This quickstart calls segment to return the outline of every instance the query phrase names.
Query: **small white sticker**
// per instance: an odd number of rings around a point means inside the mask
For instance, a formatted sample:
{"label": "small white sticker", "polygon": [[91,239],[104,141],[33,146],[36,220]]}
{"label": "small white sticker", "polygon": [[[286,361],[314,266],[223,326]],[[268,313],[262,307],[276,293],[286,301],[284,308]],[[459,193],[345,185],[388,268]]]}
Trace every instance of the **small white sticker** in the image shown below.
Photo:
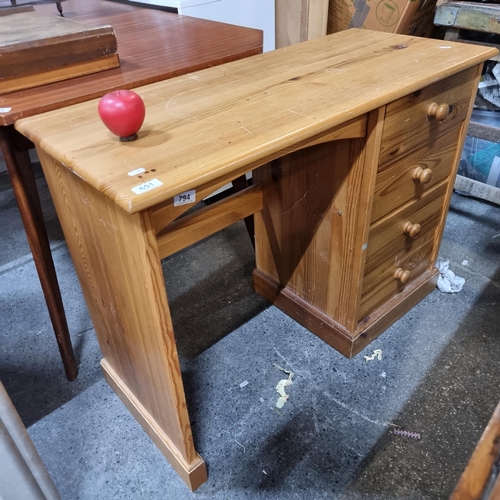
{"label": "small white sticker", "polygon": [[0,113],[6,113],[10,112],[12,108],[11,107],[7,107],[5,108],[0,108]]}
{"label": "small white sticker", "polygon": [[128,172],[128,176],[135,176],[145,172],[146,170],[143,168],[139,168]]}
{"label": "small white sticker", "polygon": [[174,206],[180,206],[182,205],[194,203],[196,200],[196,190],[191,190],[182,193],[174,197]]}
{"label": "small white sticker", "polygon": [[162,185],[163,183],[157,179],[156,178],[149,181],[135,187],[131,189],[136,194],[141,194],[158,187]]}

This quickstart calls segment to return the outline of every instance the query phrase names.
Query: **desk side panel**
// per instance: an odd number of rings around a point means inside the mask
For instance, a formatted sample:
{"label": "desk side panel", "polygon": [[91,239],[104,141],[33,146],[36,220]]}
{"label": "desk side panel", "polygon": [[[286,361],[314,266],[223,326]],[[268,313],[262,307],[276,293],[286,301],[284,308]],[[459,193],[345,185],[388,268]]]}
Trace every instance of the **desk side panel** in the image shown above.
{"label": "desk side panel", "polygon": [[203,461],[195,452],[184,393],[179,364],[162,271],[153,227],[148,213],[130,215],[38,148],[38,152],[99,341],[106,365],[111,367],[121,386],[131,393],[147,414],[146,420],[150,420],[169,437],[170,452],[185,471],[196,469]]}

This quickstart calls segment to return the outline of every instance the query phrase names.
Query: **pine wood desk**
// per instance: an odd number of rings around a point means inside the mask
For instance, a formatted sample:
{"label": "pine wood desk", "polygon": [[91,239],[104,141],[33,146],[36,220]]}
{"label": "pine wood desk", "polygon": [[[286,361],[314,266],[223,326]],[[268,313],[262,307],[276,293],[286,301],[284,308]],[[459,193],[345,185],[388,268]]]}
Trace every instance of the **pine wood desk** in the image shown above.
{"label": "pine wood desk", "polygon": [[[193,442],[160,259],[248,215],[256,216],[256,290],[346,356],[353,356],[434,288],[438,272],[434,267],[461,150],[483,61],[496,53],[496,49],[361,30],[347,31],[137,89],[148,108],[145,123],[137,141],[122,144],[99,123],[96,100],[16,122],[16,128],[36,144],[42,163],[89,308],[104,356],[101,364],[108,381],[192,490],[206,479],[205,465]],[[179,218],[194,203],[236,177],[253,169],[254,186],[215,204]]]}
{"label": "pine wood desk", "polygon": [[[121,64],[119,68],[8,94],[0,95],[0,147],[8,169],[44,294],[68,380],[74,380],[77,375],[77,366],[73,352],[36,186],[27,151],[32,145],[14,130],[13,124],[17,119],[99,97],[115,89],[136,87],[256,54],[262,53],[263,36],[261,31],[182,16],[157,10],[146,9],[100,0],[67,0],[65,4],[65,17],[95,25],[110,24],[115,30]],[[36,10],[48,15],[57,15],[53,5],[37,6]]]}

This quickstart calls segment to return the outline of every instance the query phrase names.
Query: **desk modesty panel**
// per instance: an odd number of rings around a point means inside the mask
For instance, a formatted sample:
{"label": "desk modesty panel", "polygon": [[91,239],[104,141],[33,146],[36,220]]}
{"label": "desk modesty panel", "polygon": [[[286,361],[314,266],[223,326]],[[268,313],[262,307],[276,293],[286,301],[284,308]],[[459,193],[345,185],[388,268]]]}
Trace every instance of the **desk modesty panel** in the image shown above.
{"label": "desk modesty panel", "polygon": [[[347,31],[136,89],[146,102],[146,119],[137,141],[122,144],[99,122],[96,100],[15,122],[17,129],[36,144],[103,353],[102,365],[105,377],[192,490],[207,479],[204,461],[196,452],[191,431],[160,259],[251,214],[255,214],[256,269],[253,275],[255,290],[345,355],[351,357],[436,287],[436,260],[457,167],[483,62],[497,53],[496,49],[362,30]],[[179,218],[198,201],[233,179],[253,170],[254,185],[214,204]]]}

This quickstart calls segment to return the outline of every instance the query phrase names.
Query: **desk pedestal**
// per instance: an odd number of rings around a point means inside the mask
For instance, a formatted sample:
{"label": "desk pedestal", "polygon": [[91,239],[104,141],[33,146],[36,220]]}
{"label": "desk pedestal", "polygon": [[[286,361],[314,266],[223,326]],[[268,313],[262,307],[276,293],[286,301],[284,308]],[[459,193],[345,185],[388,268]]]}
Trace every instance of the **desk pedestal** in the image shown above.
{"label": "desk pedestal", "polygon": [[[380,172],[379,161],[383,144],[386,107],[370,112],[367,119],[366,133],[364,137],[321,142],[299,150],[271,162],[255,171],[254,180],[262,185],[264,209],[255,215],[257,268],[253,274],[254,286],[257,292],[350,359],[436,287],[438,272],[434,266],[442,232],[439,222],[448,205],[451,184],[442,183],[421,201],[410,200],[404,207],[385,217],[386,224],[372,224],[372,207]],[[421,235],[412,239],[402,231],[407,213],[422,223]],[[369,252],[384,238],[384,253],[377,250],[375,258],[381,261],[380,265],[372,265],[374,257]],[[370,275],[364,266],[368,259],[374,269]],[[377,226],[390,227],[383,235]],[[407,273],[398,281],[398,269]],[[457,156],[457,145],[453,144],[453,150]],[[385,285],[379,289],[377,281]]]}

